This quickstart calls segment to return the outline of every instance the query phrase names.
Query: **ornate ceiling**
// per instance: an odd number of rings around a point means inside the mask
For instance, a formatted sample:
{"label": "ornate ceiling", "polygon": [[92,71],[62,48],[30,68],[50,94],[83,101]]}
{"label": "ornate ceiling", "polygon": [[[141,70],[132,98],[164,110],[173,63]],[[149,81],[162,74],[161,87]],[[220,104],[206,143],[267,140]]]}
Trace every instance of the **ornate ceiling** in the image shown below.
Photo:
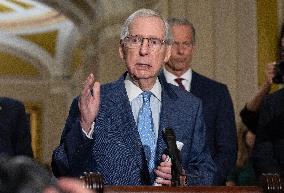
{"label": "ornate ceiling", "polygon": [[70,71],[70,63],[72,52],[78,38],[77,29],[71,21],[55,10],[37,1],[27,0],[0,0],[0,75],[6,77],[16,76],[37,78],[52,77],[64,77],[69,75]]}
{"label": "ornate ceiling", "polygon": [[[84,64],[79,68],[83,70],[83,74],[92,71],[96,73],[98,66],[95,65],[100,53],[98,53],[97,44],[98,41],[111,41],[115,33],[120,30],[120,23],[130,10],[144,6],[149,7],[160,1],[145,0],[141,1],[131,0],[126,1],[82,0],[0,0],[0,78],[15,78],[23,76],[25,78],[56,79],[64,79],[72,77],[80,64]],[[103,32],[108,29],[107,33]]]}
{"label": "ornate ceiling", "polygon": [[40,24],[42,20],[43,21],[48,21],[53,18],[60,14],[59,13],[42,4],[35,1],[27,0],[1,0],[0,3],[0,22],[1,28],[4,27],[13,27],[27,25],[31,25]]}

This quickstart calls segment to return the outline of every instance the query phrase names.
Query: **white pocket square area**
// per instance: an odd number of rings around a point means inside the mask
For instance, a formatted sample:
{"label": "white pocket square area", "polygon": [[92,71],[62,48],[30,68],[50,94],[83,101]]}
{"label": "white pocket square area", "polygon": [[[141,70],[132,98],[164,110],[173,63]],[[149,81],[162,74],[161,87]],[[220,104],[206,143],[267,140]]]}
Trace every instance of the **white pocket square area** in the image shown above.
{"label": "white pocket square area", "polygon": [[181,151],[184,145],[182,142],[178,141],[176,141],[177,149],[178,147],[179,151]]}

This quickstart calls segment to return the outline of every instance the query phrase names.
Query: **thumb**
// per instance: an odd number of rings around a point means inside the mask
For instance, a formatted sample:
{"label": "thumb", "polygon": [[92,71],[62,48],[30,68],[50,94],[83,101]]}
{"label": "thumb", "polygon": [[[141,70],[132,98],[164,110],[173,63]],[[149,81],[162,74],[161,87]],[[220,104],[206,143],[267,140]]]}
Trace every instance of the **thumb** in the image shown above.
{"label": "thumb", "polygon": [[96,81],[93,86],[93,96],[98,99],[100,98],[100,83],[97,81]]}

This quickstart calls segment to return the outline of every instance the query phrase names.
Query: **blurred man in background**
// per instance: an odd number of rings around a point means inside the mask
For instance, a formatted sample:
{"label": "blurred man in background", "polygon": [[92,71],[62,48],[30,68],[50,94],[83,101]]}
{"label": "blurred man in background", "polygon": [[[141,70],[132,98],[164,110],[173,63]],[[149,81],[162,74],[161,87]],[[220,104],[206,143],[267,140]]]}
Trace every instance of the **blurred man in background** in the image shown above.
{"label": "blurred man in background", "polygon": [[224,185],[227,176],[229,172],[234,166],[237,154],[236,149],[237,142],[235,120],[234,111],[231,97],[226,85],[217,82],[204,76],[203,76],[192,70],[192,60],[195,49],[195,29],[192,23],[183,18],[170,18],[168,21],[173,34],[173,42],[170,60],[166,64],[163,72],[168,83],[176,85],[198,97],[202,100],[203,106],[203,111],[206,127],[206,137],[212,157],[217,167],[217,172],[214,178],[214,185]]}
{"label": "blurred man in background", "polygon": [[0,97],[0,155],[3,154],[10,155],[8,156],[25,155],[33,158],[33,154],[31,145],[31,141],[30,126],[25,109],[24,105],[20,102],[16,100],[10,98],[4,97]]}

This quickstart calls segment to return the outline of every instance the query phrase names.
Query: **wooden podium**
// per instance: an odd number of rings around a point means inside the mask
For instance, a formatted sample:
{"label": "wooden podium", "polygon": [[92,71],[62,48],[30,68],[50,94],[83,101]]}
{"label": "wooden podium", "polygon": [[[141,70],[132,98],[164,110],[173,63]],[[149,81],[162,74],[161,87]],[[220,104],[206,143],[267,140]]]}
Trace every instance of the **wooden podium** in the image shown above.
{"label": "wooden podium", "polygon": [[162,186],[158,187],[152,186],[105,186],[103,192],[106,193],[263,193],[262,188],[253,186],[251,187],[240,187],[236,186],[232,187],[224,186],[199,186],[179,187],[168,187]]}
{"label": "wooden podium", "polygon": [[158,186],[108,186],[103,184],[103,180],[100,174],[94,173],[85,173],[85,175],[80,178],[84,183],[85,188],[93,189],[96,193],[284,193],[284,187],[280,177],[278,174],[263,174],[260,182],[260,186],[196,186],[180,187]]}

